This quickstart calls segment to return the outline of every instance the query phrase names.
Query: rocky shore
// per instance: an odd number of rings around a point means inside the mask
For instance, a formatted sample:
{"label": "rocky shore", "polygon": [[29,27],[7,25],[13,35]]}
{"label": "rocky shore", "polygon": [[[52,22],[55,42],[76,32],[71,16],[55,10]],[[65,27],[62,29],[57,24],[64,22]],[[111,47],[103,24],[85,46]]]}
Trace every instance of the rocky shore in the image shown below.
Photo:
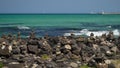
{"label": "rocky shore", "polygon": [[70,35],[72,36],[65,36],[51,37],[47,35],[46,36],[37,38],[34,32],[31,32],[29,37],[27,38],[21,38],[21,35],[19,31],[16,36],[10,35],[12,34],[6,35],[3,34],[0,39],[0,68],[120,68],[120,65],[116,65],[113,61],[115,60],[119,60],[120,58],[120,37],[115,37],[113,33],[113,32],[110,31],[108,35],[104,34],[101,36],[94,36],[94,34],[92,32],[89,37],[80,36],[76,36],[73,34]]}

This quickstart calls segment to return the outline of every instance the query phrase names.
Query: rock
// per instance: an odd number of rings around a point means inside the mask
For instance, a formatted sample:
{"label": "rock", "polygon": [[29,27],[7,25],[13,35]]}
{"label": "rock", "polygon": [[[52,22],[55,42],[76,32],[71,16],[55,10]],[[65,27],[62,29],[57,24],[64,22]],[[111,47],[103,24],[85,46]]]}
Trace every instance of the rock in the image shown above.
{"label": "rock", "polygon": [[75,40],[78,42],[83,42],[85,40],[84,37],[80,37]]}
{"label": "rock", "polygon": [[97,66],[97,68],[108,68],[108,65],[104,63],[99,63]]}
{"label": "rock", "polygon": [[95,60],[90,60],[87,65],[90,67],[96,67],[97,63]]}
{"label": "rock", "polygon": [[117,47],[112,47],[111,50],[112,51],[116,53],[117,49]]}
{"label": "rock", "polygon": [[109,63],[111,64],[108,64],[108,68],[116,68],[114,64],[113,63]]}
{"label": "rock", "polygon": [[15,54],[19,54],[20,52],[20,48],[17,46],[12,46],[12,53]]}
{"label": "rock", "polygon": [[56,54],[57,55],[61,54],[61,51],[57,51]]}
{"label": "rock", "polygon": [[111,56],[112,54],[112,52],[110,51],[106,51],[106,55],[108,56]]}
{"label": "rock", "polygon": [[78,67],[78,64],[73,62],[71,62],[70,65],[71,67],[76,68]]}
{"label": "rock", "polygon": [[1,67],[4,68],[10,68],[6,66],[3,66],[5,67]]}
{"label": "rock", "polygon": [[100,46],[100,49],[102,53],[107,53],[105,52],[110,51],[109,47],[107,46]]}
{"label": "rock", "polygon": [[71,57],[71,59],[76,60],[80,60],[80,56],[78,56],[74,54],[72,54]]}
{"label": "rock", "polygon": [[10,56],[9,45],[5,45],[5,46],[0,47],[0,55],[2,56],[6,56],[6,57]]}
{"label": "rock", "polygon": [[52,68],[54,67],[50,64],[46,64],[46,67],[48,68]]}
{"label": "rock", "polygon": [[38,46],[36,45],[28,45],[28,52],[36,54],[38,53]]}
{"label": "rock", "polygon": [[24,68],[24,64],[8,64],[7,67],[10,68]]}
{"label": "rock", "polygon": [[97,44],[93,44],[93,48],[96,49],[98,48],[98,45]]}
{"label": "rock", "polygon": [[34,63],[31,68],[35,68],[39,65]]}
{"label": "rock", "polygon": [[35,68],[44,68],[40,65],[39,65]]}
{"label": "rock", "polygon": [[11,64],[19,64],[19,62],[10,62],[12,63],[8,63]]}
{"label": "rock", "polygon": [[104,60],[106,64],[111,64],[111,60]]}
{"label": "rock", "polygon": [[44,61],[40,59],[36,59],[37,64],[43,64],[44,62]]}
{"label": "rock", "polygon": [[29,42],[28,40],[28,45],[38,45],[39,44],[37,40],[32,40],[32,38]]}
{"label": "rock", "polygon": [[21,45],[20,48],[20,50],[22,54],[26,54],[27,52],[27,45]]}

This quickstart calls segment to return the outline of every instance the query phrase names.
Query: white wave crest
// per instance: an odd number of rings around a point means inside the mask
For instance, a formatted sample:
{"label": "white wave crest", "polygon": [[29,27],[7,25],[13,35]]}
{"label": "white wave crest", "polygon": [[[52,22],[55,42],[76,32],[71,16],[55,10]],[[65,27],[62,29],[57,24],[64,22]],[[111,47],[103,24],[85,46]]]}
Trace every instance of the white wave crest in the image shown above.
{"label": "white wave crest", "polygon": [[114,29],[116,30],[113,30],[114,35],[118,35],[116,36],[120,35],[120,33],[118,29]]}
{"label": "white wave crest", "polygon": [[[101,36],[103,34],[108,34],[110,32],[108,31],[90,31],[86,29],[84,29],[80,31],[75,33],[71,33],[77,36],[78,35],[83,35],[90,36],[91,32],[92,34],[93,32],[94,36]],[[119,31],[120,30],[116,29],[112,31],[114,35],[118,36],[119,35],[120,35]],[[65,33],[64,36],[70,36],[72,34],[70,33]]]}
{"label": "white wave crest", "polygon": [[112,28],[112,26],[108,26],[105,28]]}
{"label": "white wave crest", "polygon": [[27,30],[25,29],[30,29],[30,27],[24,26],[17,26],[18,29],[22,29]]}

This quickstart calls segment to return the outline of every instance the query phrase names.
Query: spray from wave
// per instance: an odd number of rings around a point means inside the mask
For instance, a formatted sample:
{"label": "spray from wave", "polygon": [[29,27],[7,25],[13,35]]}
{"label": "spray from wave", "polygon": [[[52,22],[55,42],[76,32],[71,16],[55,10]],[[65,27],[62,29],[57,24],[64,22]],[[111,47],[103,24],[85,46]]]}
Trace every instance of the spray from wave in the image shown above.
{"label": "spray from wave", "polygon": [[[92,34],[93,32],[94,36],[101,36],[103,34],[108,34],[110,32],[106,30],[107,31],[90,31],[87,29],[82,29],[82,30],[78,32],[74,32],[74,34],[73,32],[69,33],[64,33],[64,36],[70,36],[71,34],[71,33],[75,35],[78,36],[79,35],[83,35],[90,36],[91,32]],[[118,29],[116,29],[114,30],[111,31],[115,34],[114,35],[118,36],[120,33]]]}

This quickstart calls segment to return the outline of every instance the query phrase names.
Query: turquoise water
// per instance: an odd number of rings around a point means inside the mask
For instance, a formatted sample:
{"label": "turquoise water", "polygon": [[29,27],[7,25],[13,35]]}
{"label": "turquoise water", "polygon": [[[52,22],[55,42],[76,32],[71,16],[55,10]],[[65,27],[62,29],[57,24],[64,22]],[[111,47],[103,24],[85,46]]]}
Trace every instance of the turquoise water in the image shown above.
{"label": "turquoise water", "polygon": [[51,35],[61,35],[65,33],[65,32],[76,31],[81,31],[83,29],[87,29],[91,31],[108,30],[112,30],[116,29],[120,30],[120,14],[0,14],[0,29],[1,27],[0,31],[2,35],[2,33],[7,33],[7,32],[11,33],[15,33],[19,31],[21,31],[24,35],[28,34],[31,30],[35,30],[37,34],[41,35],[45,35],[43,34],[47,33]]}

